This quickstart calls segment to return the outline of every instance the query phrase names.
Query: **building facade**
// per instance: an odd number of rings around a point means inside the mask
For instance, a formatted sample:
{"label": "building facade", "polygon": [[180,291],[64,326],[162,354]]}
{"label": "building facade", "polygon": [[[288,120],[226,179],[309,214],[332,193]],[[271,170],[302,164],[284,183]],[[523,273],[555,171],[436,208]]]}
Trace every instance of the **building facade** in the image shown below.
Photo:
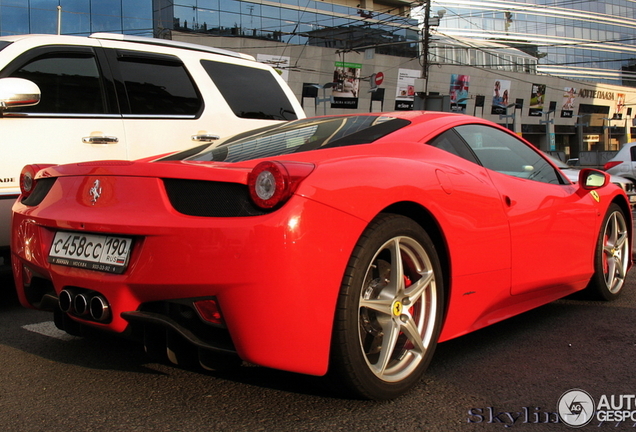
{"label": "building facade", "polygon": [[[547,60],[569,63],[557,56],[565,47],[521,44],[521,32],[528,41],[529,26],[522,33],[520,10],[478,15],[471,5],[458,9],[462,2],[432,2],[427,61],[421,54],[423,37],[417,17],[411,14],[412,2],[401,0],[364,1],[262,0],[48,0],[0,0],[0,35],[28,33],[57,33],[69,34],[86,35],[97,31],[159,37],[245,52],[277,68],[302,103],[308,115],[418,109],[422,108],[461,112],[485,118],[510,128],[543,150],[560,152],[566,157],[576,157],[583,151],[617,150],[621,144],[631,141],[634,132],[632,108],[636,105],[636,88],[616,85],[616,81],[579,73],[570,68],[561,75],[545,70]],[[473,24],[462,22],[466,16],[478,26],[500,29],[488,37],[473,30],[469,38],[453,33],[453,28],[467,30]],[[622,83],[630,71],[621,71],[630,64],[619,58],[615,66],[609,60],[601,64],[619,68]],[[591,53],[571,46],[581,56],[589,55],[601,59],[605,51],[593,49]],[[499,4],[516,6],[514,0]],[[575,2],[567,1],[562,6],[572,6]],[[527,13],[536,20],[539,15]],[[533,8],[534,2],[523,3]]]}
{"label": "building facade", "polygon": [[517,47],[540,58],[538,68],[539,73],[618,85],[636,86],[636,8],[631,0],[553,0],[486,0],[477,2],[470,0],[433,0],[431,4],[431,15],[441,17],[438,30],[444,35],[494,41]]}

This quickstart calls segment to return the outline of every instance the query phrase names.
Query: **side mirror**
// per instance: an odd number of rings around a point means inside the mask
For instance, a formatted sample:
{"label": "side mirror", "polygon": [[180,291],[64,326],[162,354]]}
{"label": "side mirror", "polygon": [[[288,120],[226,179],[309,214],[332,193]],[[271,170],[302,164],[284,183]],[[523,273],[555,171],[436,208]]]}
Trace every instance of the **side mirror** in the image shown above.
{"label": "side mirror", "polygon": [[586,168],[581,170],[579,174],[579,180],[578,182],[581,188],[587,190],[592,190],[600,188],[606,186],[610,181],[610,176],[605,172],[598,170]]}
{"label": "side mirror", "polygon": [[40,102],[41,96],[41,91],[37,85],[31,81],[25,79],[8,77],[0,79],[0,112],[12,107],[19,107],[36,105]]}

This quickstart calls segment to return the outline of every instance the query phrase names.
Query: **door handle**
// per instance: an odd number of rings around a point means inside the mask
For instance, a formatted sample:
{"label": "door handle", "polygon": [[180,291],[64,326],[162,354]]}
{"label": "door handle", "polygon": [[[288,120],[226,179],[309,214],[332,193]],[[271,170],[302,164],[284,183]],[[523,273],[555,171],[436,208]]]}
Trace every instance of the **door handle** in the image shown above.
{"label": "door handle", "polygon": [[205,142],[219,140],[220,136],[213,134],[199,134],[197,135],[192,135],[191,138],[194,141],[201,142]]}
{"label": "door handle", "polygon": [[109,136],[91,136],[87,137],[82,137],[82,142],[86,144],[113,144],[118,143],[118,139],[117,137]]}

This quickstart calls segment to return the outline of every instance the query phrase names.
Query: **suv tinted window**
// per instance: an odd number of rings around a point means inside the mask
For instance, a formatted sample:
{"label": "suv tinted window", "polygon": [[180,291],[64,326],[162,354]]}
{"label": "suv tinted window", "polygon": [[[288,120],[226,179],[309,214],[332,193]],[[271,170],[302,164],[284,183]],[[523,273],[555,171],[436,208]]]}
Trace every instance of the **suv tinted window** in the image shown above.
{"label": "suv tinted window", "polygon": [[39,86],[41,93],[41,100],[38,105],[20,108],[11,109],[11,112],[45,113],[60,114],[96,114],[107,113],[98,65],[95,57],[90,49],[77,49],[61,52],[50,52],[35,57],[14,69],[8,76],[31,80]]}
{"label": "suv tinted window", "polygon": [[199,93],[185,67],[177,57],[124,51],[120,50],[118,54],[118,61],[130,107],[130,114],[135,115],[183,116],[194,117],[200,113],[203,103]]}
{"label": "suv tinted window", "polygon": [[298,118],[286,95],[269,71],[260,69],[225,63],[206,60],[202,60],[201,64],[207,72],[236,116],[242,118],[266,119],[271,120],[294,120]]}

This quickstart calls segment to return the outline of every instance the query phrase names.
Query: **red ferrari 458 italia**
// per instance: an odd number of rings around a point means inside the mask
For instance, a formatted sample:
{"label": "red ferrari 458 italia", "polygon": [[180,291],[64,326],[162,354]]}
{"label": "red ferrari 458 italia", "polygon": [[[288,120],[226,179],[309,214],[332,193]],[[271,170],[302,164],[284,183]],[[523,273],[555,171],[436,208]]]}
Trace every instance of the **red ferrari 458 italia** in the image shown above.
{"label": "red ferrari 458 italia", "polygon": [[333,376],[356,395],[377,400],[396,397],[415,385],[427,367],[438,342],[448,340],[579,291],[607,301],[620,295],[631,260],[632,217],[627,197],[602,171],[582,169],[577,183],[572,183],[537,149],[504,128],[476,117],[436,112],[401,112],[316,117],[271,126],[177,153],[136,161],[106,161],[59,165],[28,165],[21,174],[22,195],[13,207],[12,262],[20,302],[25,306],[51,311],[59,328],[76,335],[91,327],[140,338],[148,352],[179,364],[196,363],[210,370],[243,362],[307,374]]}

